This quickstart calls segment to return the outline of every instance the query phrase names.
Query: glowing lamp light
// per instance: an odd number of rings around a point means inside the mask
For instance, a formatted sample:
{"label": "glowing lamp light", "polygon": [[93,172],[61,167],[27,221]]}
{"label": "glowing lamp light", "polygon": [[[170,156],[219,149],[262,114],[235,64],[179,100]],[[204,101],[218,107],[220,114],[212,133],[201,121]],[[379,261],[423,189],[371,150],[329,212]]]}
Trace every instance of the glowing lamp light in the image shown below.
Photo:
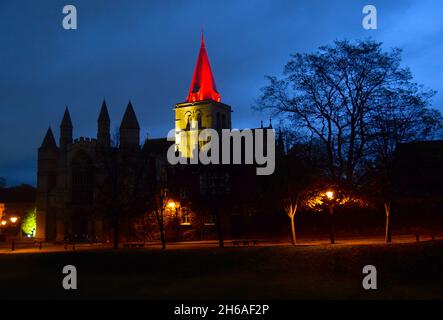
{"label": "glowing lamp light", "polygon": [[168,203],[168,207],[172,209],[174,209],[176,206],[175,202],[171,201]]}
{"label": "glowing lamp light", "polygon": [[18,219],[17,217],[11,217],[10,220],[12,223],[16,223]]}
{"label": "glowing lamp light", "polygon": [[4,226],[8,223],[7,222],[6,220],[2,220],[1,223],[2,226]]}
{"label": "glowing lamp light", "polygon": [[327,190],[326,195],[329,200],[332,200],[334,197],[334,192],[332,191],[328,191]]}

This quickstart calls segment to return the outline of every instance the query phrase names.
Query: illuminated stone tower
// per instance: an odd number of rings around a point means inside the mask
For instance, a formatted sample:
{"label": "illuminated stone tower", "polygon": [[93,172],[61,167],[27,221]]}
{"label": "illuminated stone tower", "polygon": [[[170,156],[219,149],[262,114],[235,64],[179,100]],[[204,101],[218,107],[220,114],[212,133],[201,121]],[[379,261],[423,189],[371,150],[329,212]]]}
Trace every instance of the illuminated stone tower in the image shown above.
{"label": "illuminated stone tower", "polygon": [[216,86],[206,50],[203,36],[202,34],[201,45],[190,89],[189,93],[185,102],[176,104],[175,107],[175,121],[176,147],[182,157],[191,158],[194,147],[198,145],[198,141],[195,140],[198,135],[192,133],[192,126],[198,124],[198,132],[204,129],[210,128],[219,131],[223,129],[231,129],[231,107],[225,104],[221,103],[221,98]]}

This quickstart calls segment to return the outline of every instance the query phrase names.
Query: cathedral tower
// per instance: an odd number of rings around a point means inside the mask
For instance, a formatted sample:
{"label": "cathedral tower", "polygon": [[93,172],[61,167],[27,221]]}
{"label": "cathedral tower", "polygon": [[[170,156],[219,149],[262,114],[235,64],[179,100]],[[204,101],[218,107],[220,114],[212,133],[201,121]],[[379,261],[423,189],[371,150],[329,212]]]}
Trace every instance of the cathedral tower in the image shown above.
{"label": "cathedral tower", "polygon": [[60,147],[61,149],[65,149],[67,145],[72,144],[73,138],[73,127],[68,107],[66,107],[65,111],[60,127]]}
{"label": "cathedral tower", "polygon": [[140,127],[131,102],[129,102],[122,120],[120,127],[120,146],[124,148],[131,147],[140,147]]}
{"label": "cathedral tower", "polygon": [[186,101],[175,105],[175,121],[176,147],[182,157],[191,158],[193,147],[199,144],[195,141],[195,136],[190,133],[193,124],[198,124],[198,131],[210,128],[219,131],[223,129],[231,129],[231,107],[225,104],[221,103],[221,97],[217,89],[204,42],[204,38],[202,34],[200,49],[190,89]]}
{"label": "cathedral tower", "polygon": [[102,105],[98,120],[98,124],[97,141],[99,145],[105,147],[109,147],[110,145],[110,119],[107,107],[105,100],[104,99]]}
{"label": "cathedral tower", "polygon": [[49,237],[47,230],[47,218],[51,213],[51,209],[48,205],[48,199],[51,193],[56,186],[57,163],[59,150],[56,144],[52,130],[49,128],[39,149],[38,148],[37,196],[37,222],[36,239],[45,240]]}

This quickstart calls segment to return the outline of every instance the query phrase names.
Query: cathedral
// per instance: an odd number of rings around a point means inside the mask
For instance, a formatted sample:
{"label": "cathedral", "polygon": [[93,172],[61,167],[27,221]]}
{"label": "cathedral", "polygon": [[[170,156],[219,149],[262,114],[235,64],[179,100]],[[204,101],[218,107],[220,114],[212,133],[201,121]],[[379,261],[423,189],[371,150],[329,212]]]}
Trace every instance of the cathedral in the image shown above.
{"label": "cathedral", "polygon": [[[223,129],[231,129],[231,107],[221,102],[221,98],[217,89],[202,35],[200,49],[188,96],[184,102],[175,104],[175,142],[169,142],[166,138],[148,140],[141,144],[139,123],[131,102],[128,104],[119,128],[118,139],[111,139],[110,120],[106,103],[103,101],[97,122],[97,135],[93,138],[80,137],[74,139],[73,134],[74,125],[71,120],[70,113],[66,107],[60,126],[60,138],[57,145],[51,128],[49,128],[38,151],[37,208],[37,223],[36,238],[48,241],[65,241],[70,238],[79,241],[105,241],[112,226],[106,222],[106,216],[97,209],[97,202],[99,198],[99,181],[104,181],[109,173],[105,171],[107,157],[112,154],[122,159],[136,163],[138,155],[146,151],[154,164],[150,174],[154,176],[159,176],[170,169],[166,159],[167,150],[173,143],[180,156],[191,157],[193,144],[190,132],[191,122],[198,123],[198,130],[210,128],[219,132]],[[215,226],[210,210],[214,210],[214,203],[222,198],[218,195],[209,197],[204,195],[214,195],[214,187],[223,189],[223,194],[230,194],[230,213],[224,224],[235,233],[232,221],[239,220],[237,216],[253,207],[241,208],[248,205],[247,196],[241,196],[236,206],[231,194],[241,195],[245,179],[254,179],[249,170],[226,171],[215,173],[209,169],[192,169],[174,168],[174,174],[168,183],[175,200],[167,209],[176,220],[180,234],[192,234],[191,239],[200,239]],[[256,201],[257,194],[250,193],[251,203]],[[209,205],[204,205],[204,197]],[[236,191],[236,185],[242,186]],[[184,144],[183,137],[188,140]]]}

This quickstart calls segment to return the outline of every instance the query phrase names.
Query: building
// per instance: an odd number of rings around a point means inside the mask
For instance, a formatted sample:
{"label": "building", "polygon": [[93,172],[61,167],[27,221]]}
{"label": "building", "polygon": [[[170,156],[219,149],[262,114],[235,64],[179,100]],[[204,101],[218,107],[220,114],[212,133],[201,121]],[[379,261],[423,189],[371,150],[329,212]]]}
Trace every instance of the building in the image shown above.
{"label": "building", "polygon": [[396,224],[416,229],[422,227],[435,232],[440,231],[439,227],[443,221],[442,211],[443,203],[443,187],[442,183],[443,177],[443,140],[435,140],[433,141],[416,141],[407,143],[399,144],[396,150],[392,179],[393,187],[393,207],[396,211],[394,216]]}
{"label": "building", "polygon": [[[254,168],[237,167],[233,168],[208,166],[170,166],[166,159],[167,152],[172,143],[165,138],[149,140],[140,145],[140,127],[132,104],[129,102],[120,125],[119,141],[111,141],[110,128],[110,119],[105,101],[103,101],[97,122],[97,136],[93,138],[73,138],[73,126],[68,108],[66,108],[60,127],[60,141],[56,143],[51,127],[47,132],[42,144],[38,150],[37,221],[37,237],[45,240],[60,241],[71,239],[78,241],[102,241],[109,238],[110,229],[117,227],[109,222],[109,211],[115,210],[116,206],[100,207],[99,202],[113,201],[118,195],[103,194],[104,180],[109,189],[111,173],[107,169],[110,159],[115,158],[118,163],[131,163],[131,168],[149,166],[149,170],[143,171],[156,182],[160,181],[169,191],[169,197],[174,200],[173,205],[166,207],[171,224],[177,226],[174,238],[183,238],[183,234],[188,234],[190,238],[211,236],[214,232],[214,212],[219,212],[219,206],[214,204],[224,197],[232,206],[223,208],[223,218],[226,229],[232,229],[232,217],[238,216],[242,211],[241,204],[248,203],[242,194],[244,187],[234,190],[234,185],[242,186],[249,181],[253,185],[257,185]],[[191,125],[198,124],[198,131],[209,128],[219,131],[223,129],[231,129],[231,107],[221,102],[221,98],[217,89],[202,35],[201,45],[189,93],[185,102],[175,104],[175,150],[186,159],[192,157],[194,137],[191,133]],[[139,174],[131,172],[124,175],[123,182],[116,189],[132,189]]]}
{"label": "building", "polygon": [[441,182],[443,181],[443,140],[436,140],[432,141],[421,141],[406,143],[398,145],[396,152],[396,159],[394,171],[394,176],[398,194],[408,197],[430,198],[443,196],[443,187]]}
{"label": "building", "polygon": [[6,240],[6,238],[22,238],[21,225],[26,216],[35,210],[36,191],[34,187],[27,185],[20,185],[20,186],[5,188],[0,188],[0,242]]}
{"label": "building", "polygon": [[41,146],[38,150],[37,208],[37,237],[49,240],[63,241],[67,235],[72,235],[78,238],[90,238],[97,239],[102,237],[103,227],[103,221],[93,214],[97,190],[96,182],[101,179],[106,173],[103,167],[103,158],[111,152],[128,153],[140,153],[139,125],[131,103],[129,102],[120,125],[118,146],[112,146],[110,132],[110,120],[105,100],[103,102],[98,119],[97,138],[89,138],[81,137],[73,140],[73,126],[68,108],[66,108],[60,127],[60,140],[57,146],[52,130],[49,128]]}
{"label": "building", "polygon": [[[231,107],[221,102],[221,97],[217,90],[216,85],[205,46],[204,40],[202,35],[201,45],[189,93],[185,102],[176,104],[175,107],[175,121],[176,143],[177,149],[183,157],[191,158],[192,154],[192,146],[199,145],[193,139],[191,128],[193,120],[198,126],[198,131],[210,128],[220,131],[223,129],[231,129]],[[185,137],[186,141],[181,141],[180,137]]]}

